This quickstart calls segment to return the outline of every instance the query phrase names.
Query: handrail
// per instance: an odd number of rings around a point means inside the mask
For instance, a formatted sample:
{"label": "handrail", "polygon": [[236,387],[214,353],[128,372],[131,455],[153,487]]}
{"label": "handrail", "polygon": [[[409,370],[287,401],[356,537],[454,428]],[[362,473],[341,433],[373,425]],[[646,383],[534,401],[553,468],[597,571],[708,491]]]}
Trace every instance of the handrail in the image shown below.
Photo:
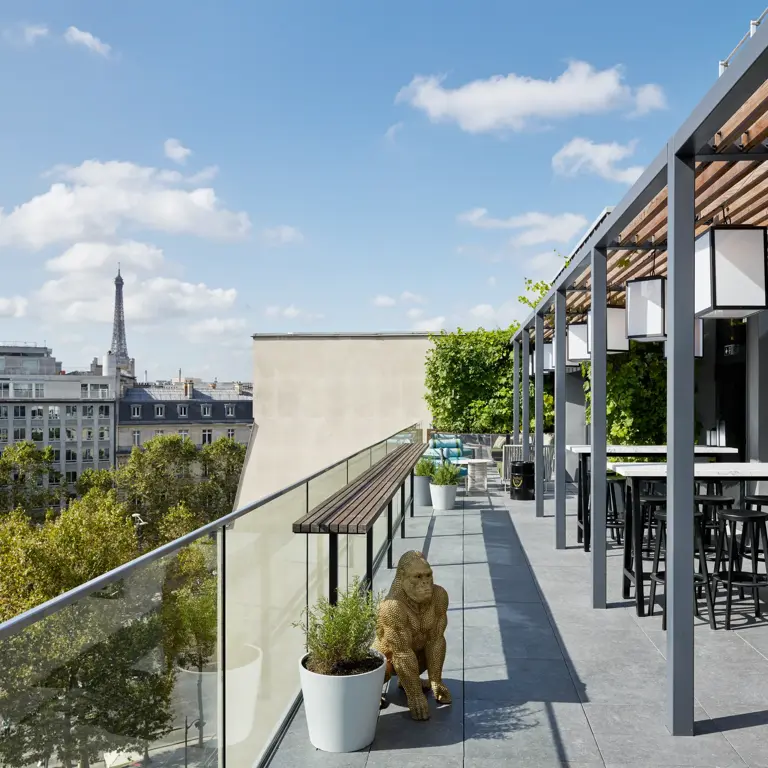
{"label": "handrail", "polygon": [[743,37],[727,57],[723,60],[719,62],[719,75],[721,76],[727,68],[733,58],[748,39],[754,35],[757,28],[768,14],[768,8],[766,8],[758,18],[750,22],[750,29]]}
{"label": "handrail", "polygon": [[350,460],[361,453],[417,427],[417,422],[405,427],[390,435],[358,450],[351,454],[280,490],[249,504],[170,542],[140,556],[122,565],[22,613],[0,624],[0,640],[13,635],[23,629],[122,578],[140,568],[177,551],[197,540],[219,529],[226,527],[241,517],[310,482],[321,475]]}

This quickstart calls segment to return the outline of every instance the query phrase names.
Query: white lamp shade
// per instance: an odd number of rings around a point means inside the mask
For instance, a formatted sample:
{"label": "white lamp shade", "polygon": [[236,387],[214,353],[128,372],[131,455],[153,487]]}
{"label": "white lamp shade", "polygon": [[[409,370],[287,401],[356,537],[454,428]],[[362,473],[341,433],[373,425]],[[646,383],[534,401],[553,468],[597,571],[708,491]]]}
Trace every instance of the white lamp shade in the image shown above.
{"label": "white lamp shade", "polygon": [[587,323],[570,324],[566,330],[566,349],[567,365],[573,365],[590,360],[589,341],[589,327]]}
{"label": "white lamp shade", "polygon": [[768,308],[768,296],[766,292],[768,281],[766,258],[766,228],[745,226],[716,226],[699,236],[695,242],[695,313],[697,317],[714,318],[742,318]]}
{"label": "white lamp shade", "polygon": [[[629,340],[627,337],[626,310],[622,308],[608,307],[606,311],[607,331],[607,341],[606,352],[609,354],[621,353],[629,350]],[[591,355],[592,343],[592,313],[590,309],[587,315],[588,335],[588,348]]]}
{"label": "white lamp shade", "polygon": [[666,278],[654,276],[627,281],[626,286],[626,310],[627,336],[629,340],[653,342],[665,340],[666,336]]}
{"label": "white lamp shade", "polygon": [[[566,359],[565,364],[566,370],[580,367],[580,362],[568,358],[567,330],[566,331]],[[553,339],[552,346],[552,369],[554,372],[557,356],[557,339]]]}
{"label": "white lamp shade", "polygon": [[[545,343],[543,346],[543,373],[554,371],[554,358],[553,343]],[[536,357],[535,350],[530,354],[529,367],[529,376],[532,377],[535,375],[536,367]]]}
{"label": "white lamp shade", "polygon": [[[694,322],[694,358],[704,358],[703,343],[703,319],[697,317]],[[664,343],[664,348],[665,358],[668,357],[668,348],[666,340]]]}

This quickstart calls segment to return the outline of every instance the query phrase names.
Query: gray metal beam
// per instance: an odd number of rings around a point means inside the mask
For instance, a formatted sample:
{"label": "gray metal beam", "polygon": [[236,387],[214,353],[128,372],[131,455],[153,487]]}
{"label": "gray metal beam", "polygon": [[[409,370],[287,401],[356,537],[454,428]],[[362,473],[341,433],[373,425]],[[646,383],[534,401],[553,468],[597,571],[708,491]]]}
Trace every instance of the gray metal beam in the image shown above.
{"label": "gray metal beam", "polygon": [[606,368],[607,346],[606,256],[603,251],[593,249],[591,258],[592,268],[591,274],[592,294],[591,306],[592,314],[591,362],[590,377],[591,445],[591,471],[590,504],[592,568],[592,608],[606,608],[607,604],[606,472]]}
{"label": "gray metal beam", "polygon": [[694,633],[692,608],[694,597],[693,565],[694,559],[694,336],[694,289],[691,277],[694,273],[695,201],[695,176],[693,160],[678,157],[670,144],[669,171],[669,236],[667,290],[667,314],[669,325],[667,340],[667,426],[668,460],[667,495],[668,521],[666,557],[667,643],[667,706],[668,728],[673,735],[693,735],[694,713]]}
{"label": "gray metal beam", "polygon": [[513,372],[514,379],[513,400],[513,440],[514,444],[520,444],[520,343],[517,341],[513,341],[513,353],[514,357]]}
{"label": "gray metal beam", "polygon": [[722,153],[708,152],[697,153],[695,160],[698,162],[742,162],[746,161],[753,162],[763,162],[768,161],[768,152],[724,152]]}
{"label": "gray metal beam", "polygon": [[522,449],[522,455],[523,461],[530,461],[530,400],[529,396],[530,388],[530,381],[529,377],[530,367],[530,332],[525,328],[522,338],[522,357],[521,361],[522,369],[522,385],[521,389],[522,407],[522,427],[521,431]]}
{"label": "gray metal beam", "polygon": [[543,422],[544,356],[543,319],[541,315],[537,315],[535,319],[535,424],[535,501],[536,517],[544,517],[544,480],[543,435],[544,426]]}
{"label": "gray metal beam", "polygon": [[566,545],[566,437],[566,344],[565,340],[566,318],[566,294],[560,290],[555,297],[555,333],[554,337],[555,369],[555,432],[554,439],[555,461],[555,549],[565,549]]}

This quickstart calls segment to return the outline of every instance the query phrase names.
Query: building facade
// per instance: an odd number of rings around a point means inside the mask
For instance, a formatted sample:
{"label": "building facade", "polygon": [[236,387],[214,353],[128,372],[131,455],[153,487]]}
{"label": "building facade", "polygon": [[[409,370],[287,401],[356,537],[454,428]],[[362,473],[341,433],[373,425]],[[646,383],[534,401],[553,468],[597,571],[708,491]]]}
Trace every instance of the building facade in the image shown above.
{"label": "building facade", "polygon": [[61,475],[60,480],[52,476],[46,482],[72,486],[85,469],[111,468],[115,460],[117,400],[119,386],[117,377],[98,376],[87,373],[63,373],[59,362],[52,357],[50,349],[33,345],[15,346],[0,346],[0,451],[11,443],[30,441],[42,449],[50,446],[54,452],[54,466]]}
{"label": "building facade", "polygon": [[227,437],[243,444],[248,444],[253,422],[253,404],[252,395],[246,386],[235,383],[227,385],[203,384],[189,379],[179,383],[144,385],[138,384],[125,390],[118,407],[117,445],[118,463],[125,462],[134,447],[141,447],[148,440],[158,435],[178,434],[189,439],[199,448],[221,437]]}

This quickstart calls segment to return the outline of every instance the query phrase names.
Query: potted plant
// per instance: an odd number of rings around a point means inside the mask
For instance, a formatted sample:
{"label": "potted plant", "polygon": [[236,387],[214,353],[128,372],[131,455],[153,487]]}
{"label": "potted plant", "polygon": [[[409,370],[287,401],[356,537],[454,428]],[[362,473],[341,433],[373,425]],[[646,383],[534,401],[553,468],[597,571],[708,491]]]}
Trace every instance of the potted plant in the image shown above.
{"label": "potted plant", "polygon": [[431,500],[429,486],[435,470],[435,465],[433,461],[426,457],[422,457],[416,465],[414,471],[414,504],[417,506],[430,506]]}
{"label": "potted plant", "polygon": [[447,462],[443,462],[435,471],[431,479],[430,490],[433,508],[436,510],[450,510],[454,509],[458,483],[461,474],[459,468]]}
{"label": "potted plant", "polygon": [[386,661],[383,655],[371,648],[375,638],[379,599],[361,588],[357,577],[345,593],[340,592],[335,606],[325,598],[320,599],[314,608],[306,612],[306,621],[295,624],[305,632],[307,651],[299,661],[299,672],[310,741],[316,749],[334,753],[353,752],[369,746],[374,739],[386,669]]}

